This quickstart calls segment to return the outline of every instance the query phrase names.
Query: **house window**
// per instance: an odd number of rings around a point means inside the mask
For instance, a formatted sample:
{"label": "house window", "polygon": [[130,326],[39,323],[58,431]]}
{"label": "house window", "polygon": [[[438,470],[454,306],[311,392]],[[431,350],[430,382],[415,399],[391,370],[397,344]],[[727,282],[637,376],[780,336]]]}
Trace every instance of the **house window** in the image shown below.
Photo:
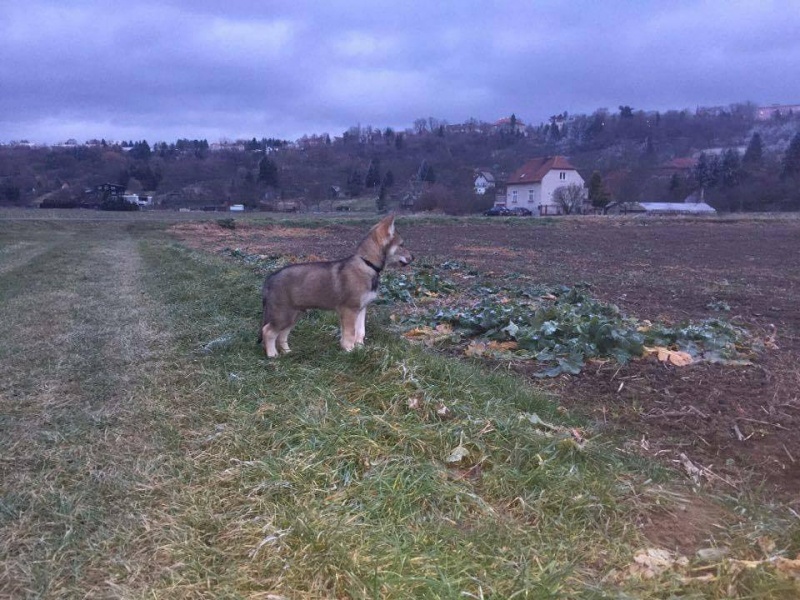
{"label": "house window", "polygon": [[531,203],[534,201],[534,191],[533,189],[529,189],[528,192],[528,202]]}
{"label": "house window", "polygon": [[564,172],[560,172],[559,175],[560,180],[565,180],[566,178],[566,173]]}
{"label": "house window", "polygon": [[516,204],[517,202],[518,192],[517,190],[513,190],[512,193],[512,204]]}

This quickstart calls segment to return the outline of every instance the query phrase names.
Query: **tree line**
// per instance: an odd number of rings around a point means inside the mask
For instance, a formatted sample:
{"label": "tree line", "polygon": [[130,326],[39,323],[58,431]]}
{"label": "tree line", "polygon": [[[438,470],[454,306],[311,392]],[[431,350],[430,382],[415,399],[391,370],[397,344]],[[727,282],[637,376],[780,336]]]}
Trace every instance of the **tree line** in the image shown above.
{"label": "tree line", "polygon": [[[353,198],[370,198],[380,209],[397,204],[453,212],[477,211],[491,203],[492,196],[477,198],[471,188],[476,170],[490,171],[500,183],[529,158],[559,154],[567,156],[587,181],[589,199],[599,208],[611,201],[680,201],[694,192],[720,210],[800,210],[799,186],[800,120],[795,114],[780,115],[767,122],[756,121],[754,104],[745,103],[714,110],[652,112],[621,104],[616,110],[600,109],[591,114],[559,113],[536,125],[526,124],[515,114],[494,124],[472,119],[457,126],[433,117],[419,118],[406,131],[358,125],[336,135],[310,135],[293,142],[267,137],[254,138],[219,147],[204,140],[182,139],[172,143],[139,141],[43,148],[14,145],[0,146],[0,203],[25,206],[39,201],[44,196],[74,200],[99,183],[118,183],[134,193],[151,192],[164,207],[221,205],[239,202],[253,208],[285,199],[301,199],[308,207],[324,207]],[[691,166],[670,172],[663,167],[678,157],[694,160]]]}

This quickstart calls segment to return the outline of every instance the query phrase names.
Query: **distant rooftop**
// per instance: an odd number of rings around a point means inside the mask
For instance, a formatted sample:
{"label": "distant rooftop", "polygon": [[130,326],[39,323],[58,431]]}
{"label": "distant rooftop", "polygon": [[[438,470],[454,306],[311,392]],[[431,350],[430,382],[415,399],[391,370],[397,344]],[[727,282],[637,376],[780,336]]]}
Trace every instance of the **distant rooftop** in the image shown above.
{"label": "distant rooftop", "polygon": [[507,183],[509,185],[533,182],[541,182],[545,175],[552,170],[577,170],[564,156],[547,157],[535,158],[529,161],[511,175]]}

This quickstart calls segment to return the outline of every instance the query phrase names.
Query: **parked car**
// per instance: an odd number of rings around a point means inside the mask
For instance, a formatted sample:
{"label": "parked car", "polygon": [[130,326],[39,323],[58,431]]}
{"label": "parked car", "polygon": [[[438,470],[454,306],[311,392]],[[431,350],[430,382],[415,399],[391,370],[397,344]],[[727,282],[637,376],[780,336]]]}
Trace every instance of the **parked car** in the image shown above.
{"label": "parked car", "polygon": [[482,213],[486,216],[508,216],[512,214],[510,210],[505,207],[499,206],[494,206],[487,210]]}
{"label": "parked car", "polygon": [[510,213],[514,216],[532,216],[532,211],[524,207],[515,207],[510,209]]}

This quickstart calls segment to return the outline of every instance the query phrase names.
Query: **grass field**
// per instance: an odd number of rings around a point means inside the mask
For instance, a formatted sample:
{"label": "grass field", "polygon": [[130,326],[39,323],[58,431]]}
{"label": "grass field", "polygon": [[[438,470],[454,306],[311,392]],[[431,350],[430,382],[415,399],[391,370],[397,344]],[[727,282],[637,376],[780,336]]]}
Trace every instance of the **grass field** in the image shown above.
{"label": "grass field", "polygon": [[[305,316],[293,333],[293,354],[268,362],[256,343],[261,275],[257,269],[179,244],[168,235],[163,221],[131,217],[117,221],[0,220],[0,598],[796,598],[799,590],[792,562],[767,558],[798,551],[784,515],[766,512],[754,496],[725,497],[691,489],[665,469],[620,449],[523,378],[414,347],[387,331],[389,308],[375,308],[368,323],[368,346],[346,355],[337,347],[335,318],[323,313]],[[702,556],[683,559],[655,547],[640,531],[646,515],[689,510],[698,500],[718,508],[717,533]]]}

